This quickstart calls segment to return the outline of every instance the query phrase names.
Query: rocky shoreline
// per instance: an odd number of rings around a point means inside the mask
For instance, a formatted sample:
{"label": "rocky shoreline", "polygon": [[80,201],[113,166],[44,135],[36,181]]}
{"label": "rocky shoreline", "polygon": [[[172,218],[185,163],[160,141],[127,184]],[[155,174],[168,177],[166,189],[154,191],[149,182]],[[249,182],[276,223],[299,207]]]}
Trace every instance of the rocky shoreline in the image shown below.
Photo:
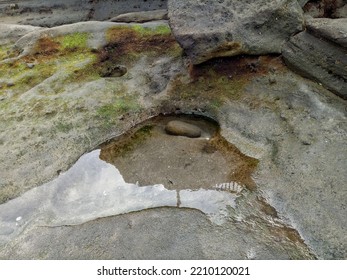
{"label": "rocky shoreline", "polygon": [[[291,21],[294,27],[280,39],[272,27],[257,14],[239,13],[238,23],[229,35],[213,29],[205,33],[207,18],[196,17],[193,22],[199,21],[202,25],[189,34],[180,27],[195,11],[194,1],[168,1],[169,21],[151,21],[143,24],[94,21],[81,22],[81,13],[75,23],[47,28],[49,20],[54,26],[65,22],[54,21],[45,14],[37,22],[41,27],[26,25],[13,25],[20,17],[24,24],[35,24],[20,13],[2,17],[0,40],[0,209],[1,239],[0,259],[52,259],[158,258],[247,259],[343,259],[347,257],[345,212],[347,197],[345,168],[347,124],[345,39],[347,35],[345,19],[307,18],[297,1],[287,1],[297,10],[297,18],[293,21],[278,7],[273,8],[282,14],[277,20]],[[130,130],[153,116],[184,113],[209,117],[219,123],[221,136],[241,153],[259,161],[252,177],[256,187],[243,193],[236,201],[236,206],[227,210],[229,220],[222,225],[211,224],[203,213],[189,208],[151,208],[116,216],[99,214],[102,219],[90,220],[86,223],[53,228],[40,226],[40,213],[27,220],[11,206],[67,171],[83,155],[98,148],[103,143]],[[242,36],[247,20],[248,35],[258,31],[273,49],[256,52],[250,51],[250,41],[254,36]],[[133,1],[139,3],[136,8],[124,12],[166,9],[166,1]],[[19,235],[9,238],[11,225],[15,227],[18,216],[23,226]],[[102,5],[106,8],[114,1],[89,1],[87,5]],[[139,239],[130,255],[127,244],[135,239]],[[7,1],[0,1],[0,13],[9,7]],[[110,19],[118,14],[109,12],[105,18],[91,17],[91,19]],[[219,40],[205,42],[214,31]],[[224,4],[210,4],[216,11],[222,10]],[[184,11],[180,8],[181,2],[192,2]],[[18,1],[18,8],[24,3],[32,5],[34,1]],[[70,244],[80,244],[81,250],[75,251]],[[153,172],[152,177],[165,186],[169,182],[161,182]],[[157,225],[158,232],[151,231],[151,225]],[[46,205],[55,204],[53,195]],[[35,204],[27,203],[27,209],[35,208]],[[75,208],[72,202],[64,211]],[[203,14],[210,10],[200,7]],[[257,1],[260,8],[265,1]],[[109,233],[117,231],[112,239]],[[210,12],[212,22],[214,13]]]}

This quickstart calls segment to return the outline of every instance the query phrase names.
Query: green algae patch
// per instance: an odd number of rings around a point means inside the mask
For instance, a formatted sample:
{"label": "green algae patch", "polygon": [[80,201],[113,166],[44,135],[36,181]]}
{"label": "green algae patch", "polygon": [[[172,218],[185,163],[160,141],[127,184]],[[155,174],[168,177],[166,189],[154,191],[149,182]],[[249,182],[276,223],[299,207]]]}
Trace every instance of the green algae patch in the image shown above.
{"label": "green algae patch", "polygon": [[146,36],[151,36],[155,34],[158,35],[171,35],[171,30],[169,26],[167,25],[160,25],[153,27],[145,27],[141,25],[133,25],[131,28],[136,31],[139,35]]}
{"label": "green algae patch", "polygon": [[96,55],[87,47],[88,33],[75,33],[53,38],[48,36],[45,36],[39,39],[34,47],[33,53],[15,61],[0,64],[0,75],[7,83],[0,88],[2,92],[10,90],[15,95],[20,94],[41,83],[48,78],[59,72],[61,77],[57,79],[56,84],[60,84],[59,89],[55,89],[56,94],[62,91],[67,83],[76,82],[89,81],[101,78],[93,69],[93,64],[96,59]]}
{"label": "green algae patch", "polygon": [[108,60],[117,63],[131,62],[137,59],[140,55],[158,56],[166,54],[172,56],[179,56],[182,54],[182,50],[171,33],[170,28],[166,25],[160,25],[152,28],[139,25],[135,25],[131,26],[116,26],[111,28],[106,32],[106,36],[108,44],[99,52],[99,59],[101,63]]}
{"label": "green algae patch", "polygon": [[8,58],[12,57],[14,54],[14,52],[12,48],[12,44],[7,44],[3,45],[0,45],[0,61],[1,61]]}
{"label": "green algae patch", "polygon": [[66,133],[70,131],[72,128],[73,130],[73,125],[69,123],[63,122],[58,122],[55,127],[58,132]]}
{"label": "green algae patch", "polygon": [[67,35],[61,37],[57,37],[56,41],[60,42],[61,50],[69,52],[79,50],[79,51],[83,51],[88,50],[87,45],[88,37],[89,37],[88,33],[75,33]]}
{"label": "green algae patch", "polygon": [[[244,102],[250,98],[248,94],[249,89],[248,85],[250,85],[254,79],[263,77],[275,68],[279,71],[281,71],[282,64],[279,58],[275,56],[240,56],[228,58],[216,58],[199,65],[190,65],[189,70],[189,76],[179,76],[171,82],[169,90],[170,100],[175,102],[177,106],[181,106],[180,103],[193,104],[194,108],[198,107],[207,109],[212,112],[216,112],[221,107],[228,102]],[[253,97],[252,104],[257,97]],[[165,105],[170,109],[170,106]]]}
{"label": "green algae patch", "polygon": [[[38,39],[33,49],[32,54],[21,58],[13,62],[0,64],[0,75],[2,78],[2,82],[0,86],[0,93],[10,92],[11,96],[17,96],[40,84],[45,80],[55,75],[54,79],[49,82],[49,92],[57,94],[63,92],[67,84],[73,84],[92,81],[105,77],[119,77],[127,73],[127,69],[136,61],[145,55],[155,58],[161,55],[179,56],[182,51],[172,35],[170,28],[166,25],[161,25],[154,27],[144,27],[141,25],[134,25],[130,26],[117,26],[109,29],[106,33],[108,44],[104,47],[97,50],[92,50],[86,45],[89,38],[89,33],[74,33],[56,37],[44,36]],[[3,46],[0,50],[0,58],[7,58],[8,51],[9,46]]]}
{"label": "green algae patch", "polygon": [[[135,131],[131,130],[126,133],[115,142],[114,140],[108,145],[113,149],[107,149],[108,144],[103,144],[103,152],[100,155],[100,159],[107,161],[108,158],[123,157],[138,147],[147,139],[152,135],[152,131],[154,126],[149,124],[142,127]],[[106,149],[107,153],[104,152]]]}
{"label": "green algae patch", "polygon": [[121,95],[117,96],[113,102],[103,105],[97,109],[97,114],[98,118],[102,120],[104,128],[109,128],[123,118],[124,115],[139,113],[141,109],[141,105],[138,101],[138,96],[132,95],[128,96],[124,96],[120,94]]}
{"label": "green algae patch", "polygon": [[190,81],[183,81],[178,77],[171,85],[170,95],[173,100],[188,102],[195,102],[198,104],[206,105],[213,110],[219,108],[229,100],[233,100],[236,101],[241,99],[244,93],[244,90],[249,81],[246,78],[240,77],[236,79],[229,79],[226,77],[220,77],[216,72],[210,72],[208,76],[198,78],[198,79]]}

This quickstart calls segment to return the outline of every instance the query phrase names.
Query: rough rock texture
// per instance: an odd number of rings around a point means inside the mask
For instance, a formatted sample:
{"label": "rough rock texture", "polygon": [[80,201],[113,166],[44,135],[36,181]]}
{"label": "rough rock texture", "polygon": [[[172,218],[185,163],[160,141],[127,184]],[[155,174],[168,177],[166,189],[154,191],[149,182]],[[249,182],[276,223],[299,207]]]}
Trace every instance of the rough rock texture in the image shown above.
{"label": "rough rock texture", "polygon": [[[170,34],[167,23],[154,22],[138,25],[103,22],[82,22],[76,24],[61,26],[29,33],[16,42],[15,49],[19,51],[19,56],[12,57],[13,48],[7,45],[0,48],[0,120],[0,137],[1,151],[8,151],[0,157],[0,200],[7,199],[15,193],[23,192],[26,187],[42,183],[37,177],[39,173],[44,182],[77,160],[80,155],[121,132],[117,126],[131,127],[137,118],[144,118],[152,113],[142,111],[148,104],[141,96],[150,96],[163,90],[171,76],[181,67],[180,49]],[[115,41],[121,40],[123,32],[131,32],[135,41],[137,34],[146,48],[140,48],[131,52],[137,55],[138,63],[134,63],[134,59],[125,54],[120,57],[118,53],[113,59],[104,58],[101,63],[98,56],[107,52],[101,49],[109,44],[108,35],[115,31]],[[127,69],[127,73],[121,77],[101,78],[108,64],[119,65],[117,69]],[[141,36],[145,31],[148,37],[160,31],[159,39],[170,42],[163,47],[156,45],[147,45]],[[60,134],[68,133],[69,142],[63,149],[68,153],[63,157],[60,151],[61,147],[58,143],[64,136]],[[15,138],[23,138],[29,144],[36,148],[30,151],[14,141]],[[65,39],[71,47],[66,48],[65,54],[58,55]],[[45,140],[37,135],[44,132],[53,134]],[[40,46],[36,45],[40,38],[44,38],[44,44]],[[26,63],[35,63],[31,70]],[[77,111],[84,116],[82,122]],[[36,121],[31,117],[33,113],[37,116]],[[55,38],[61,38],[59,43],[55,43]],[[136,41],[129,48],[137,47]],[[33,174],[30,180],[27,174]],[[22,125],[16,124],[19,119]],[[63,162],[58,160],[62,156]],[[16,177],[16,182],[11,181]],[[71,151],[71,143],[74,147]],[[16,166],[15,170],[10,166]]]}
{"label": "rough rock texture", "polygon": [[310,0],[312,1],[301,1],[306,3],[303,8],[305,12],[305,14],[309,15],[315,18],[346,18],[347,16],[347,5],[346,0],[323,0],[319,1],[315,0]]}
{"label": "rough rock texture", "polygon": [[[189,66],[166,25],[162,23],[126,24],[88,22],[51,29],[31,32],[16,43],[17,49],[28,51],[28,56],[17,57],[10,45],[0,45],[0,199],[0,259],[87,259],[143,259],[147,258],[174,259],[184,258],[229,259],[347,259],[346,188],[347,117],[346,112],[347,102],[315,82],[292,73],[277,56],[247,56],[215,59],[193,67]],[[70,180],[64,181],[61,188],[48,188],[56,179],[72,170],[71,166],[84,154],[99,147],[101,143],[126,132],[132,127],[154,115],[178,112],[203,115],[214,118],[220,125],[220,132],[226,141],[233,144],[238,152],[257,159],[256,169],[252,176],[254,187],[240,192],[232,207],[228,207],[221,212],[226,218],[223,224],[214,224],[203,211],[197,211],[196,199],[190,199],[187,208],[175,206],[179,199],[175,191],[165,188],[166,180],[155,198],[166,193],[172,194],[174,203],[164,208],[154,205],[151,196],[140,202],[146,205],[136,212],[111,217],[114,204],[107,191],[113,191],[113,184],[108,189],[94,188],[78,178],[90,177],[103,178],[94,167],[91,173],[80,170],[83,177],[74,177],[76,185]],[[120,77],[103,78],[97,70],[106,62],[127,67],[127,73]],[[145,188],[134,186],[142,195],[146,195]],[[198,191],[184,190],[192,195],[199,195]],[[147,159],[144,155],[138,167],[145,164]],[[213,153],[213,149],[203,148],[202,152]],[[188,141],[198,141],[202,139],[183,138]],[[195,172],[192,176],[198,181],[200,176]],[[11,63],[2,62],[11,56]]]}
{"label": "rough rock texture", "polygon": [[198,127],[194,125],[180,121],[171,121],[166,125],[165,130],[168,134],[182,136],[184,136],[192,138],[200,137],[201,135],[201,129]]}
{"label": "rough rock texture", "polygon": [[304,7],[307,2],[309,2],[309,0],[298,0],[299,3],[301,7]]}
{"label": "rough rock texture", "polygon": [[344,19],[308,19],[306,22],[306,27],[309,32],[317,37],[323,38],[333,42],[347,49],[347,18]]}
{"label": "rough rock texture", "polygon": [[200,1],[190,0],[188,1],[178,0],[168,2],[169,17],[170,25],[177,40],[183,48],[190,58],[193,64],[198,64],[214,57],[229,56],[241,54],[258,54],[280,53],[282,45],[293,34],[302,30],[303,19],[302,10],[296,0],[289,0],[271,1],[267,0],[247,1],[236,1],[232,0],[222,1]]}
{"label": "rough rock texture", "polygon": [[156,20],[167,20],[168,18],[168,11],[163,9],[161,10],[150,11],[136,12],[122,14],[111,19],[110,20],[110,21],[115,22],[128,22],[128,23],[132,22],[136,22],[141,23]]}
{"label": "rough rock texture", "polygon": [[101,1],[95,0],[28,0],[16,1],[17,7],[12,7],[11,5],[14,1],[0,0],[0,22],[14,23],[21,24],[26,24],[49,27],[82,21],[97,20],[107,20],[118,15],[130,12],[149,11],[149,10],[164,9],[167,7],[167,0],[150,0],[146,1],[140,0],[121,0],[117,1],[111,0],[103,0]]}
{"label": "rough rock texture", "polygon": [[283,56],[287,64],[296,71],[307,77],[315,80],[345,99],[347,98],[347,59],[346,55],[347,51],[346,45],[347,41],[347,19],[315,19],[307,21],[307,31],[298,34],[292,37],[288,43],[286,43],[283,49]]}
{"label": "rough rock texture", "polygon": [[[271,236],[263,236],[258,227],[253,229],[253,234],[248,233],[247,226],[252,227],[252,224],[238,224],[231,220],[221,226],[214,226],[202,212],[193,209],[157,208],[123,215],[104,218],[76,226],[34,228],[22,235],[12,246],[8,246],[9,251],[5,256],[0,250],[0,259],[118,259],[168,260],[179,259],[205,259],[209,260],[227,259],[291,259],[304,258],[305,249],[297,255],[292,254],[293,246],[287,245],[288,241],[287,237]],[[308,254],[306,258],[311,258]]]}
{"label": "rough rock texture", "polygon": [[23,36],[33,31],[36,31],[43,28],[31,26],[27,26],[11,24],[6,24],[0,23],[0,44],[4,44],[13,43]]}

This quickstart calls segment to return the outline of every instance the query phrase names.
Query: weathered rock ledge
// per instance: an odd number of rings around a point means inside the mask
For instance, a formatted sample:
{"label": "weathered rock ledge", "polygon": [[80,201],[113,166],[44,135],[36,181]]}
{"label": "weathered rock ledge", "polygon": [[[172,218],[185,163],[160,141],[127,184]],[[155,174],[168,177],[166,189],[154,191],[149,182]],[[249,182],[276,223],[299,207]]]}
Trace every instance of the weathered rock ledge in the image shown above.
{"label": "weathered rock ledge", "polygon": [[285,60],[289,67],[306,77],[314,80],[323,85],[341,97],[347,100],[347,19],[311,19],[307,21],[307,30],[292,37],[284,46],[282,52]]}
{"label": "weathered rock ledge", "polygon": [[293,34],[302,30],[303,20],[303,12],[296,0],[266,1],[261,0],[253,1],[214,1],[176,0],[168,2],[169,19],[170,25],[177,40],[189,57],[193,64],[198,64],[214,57],[229,56],[244,54],[257,55],[275,53],[280,53],[282,45]]}

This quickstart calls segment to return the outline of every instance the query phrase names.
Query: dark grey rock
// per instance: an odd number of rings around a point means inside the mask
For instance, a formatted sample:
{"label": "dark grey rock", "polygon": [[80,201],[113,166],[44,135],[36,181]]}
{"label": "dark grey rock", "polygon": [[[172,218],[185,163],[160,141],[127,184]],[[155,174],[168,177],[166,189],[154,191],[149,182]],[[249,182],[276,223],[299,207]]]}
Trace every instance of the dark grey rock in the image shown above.
{"label": "dark grey rock", "polygon": [[101,77],[119,77],[124,76],[127,72],[127,68],[124,66],[120,65],[116,65],[108,64],[109,65],[104,65],[106,66],[102,68],[99,74],[100,74]]}
{"label": "dark grey rock", "polygon": [[166,125],[165,130],[168,134],[173,135],[184,136],[192,138],[196,138],[201,136],[201,129],[195,125],[180,121],[171,121]]}
{"label": "dark grey rock", "polygon": [[301,7],[304,7],[307,2],[309,2],[309,0],[298,0],[299,3]]}
{"label": "dark grey rock", "polygon": [[339,8],[335,11],[334,16],[337,18],[347,18],[347,4],[345,4],[345,5]]}
{"label": "dark grey rock", "polygon": [[305,14],[311,16],[315,18],[343,18],[347,17],[347,5],[346,0],[325,0],[319,1],[315,0],[312,0],[308,1],[300,1],[302,2],[306,2],[304,6],[302,6],[304,11],[305,11]]}
{"label": "dark grey rock", "polygon": [[168,2],[168,6],[170,25],[177,40],[183,48],[190,58],[193,64],[198,64],[215,57],[230,56],[242,54],[250,54],[255,55],[273,53],[280,53],[282,45],[293,34],[302,30],[303,18],[303,13],[299,3],[295,0],[290,0],[270,1],[266,0],[248,1],[235,1],[231,0],[221,1],[200,1],[190,0],[188,1],[178,0]]}
{"label": "dark grey rock", "polygon": [[303,76],[314,80],[320,83],[341,97],[347,100],[347,77],[346,36],[346,24],[347,20],[343,19],[335,20],[321,19],[317,19],[308,23],[308,31],[300,33],[292,37],[288,43],[286,43],[283,49],[283,56],[288,66]]}

